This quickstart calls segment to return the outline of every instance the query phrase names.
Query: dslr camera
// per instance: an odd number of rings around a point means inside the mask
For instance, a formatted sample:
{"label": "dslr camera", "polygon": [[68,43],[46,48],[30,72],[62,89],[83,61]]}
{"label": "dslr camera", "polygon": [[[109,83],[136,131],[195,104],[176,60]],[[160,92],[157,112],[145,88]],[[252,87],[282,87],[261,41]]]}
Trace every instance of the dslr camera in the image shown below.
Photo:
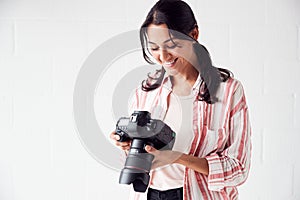
{"label": "dslr camera", "polygon": [[130,117],[122,117],[117,121],[116,128],[116,134],[120,136],[119,142],[132,140],[131,144],[130,149],[126,158],[124,167],[121,171],[119,179],[119,184],[133,184],[133,187],[136,192],[145,192],[148,186],[150,178],[149,174],[154,156],[148,153],[144,149],[146,145],[152,145],[155,149],[164,150],[172,150],[175,140],[175,133],[170,127],[160,120],[155,119],[151,119],[151,114],[147,111],[134,111]]}

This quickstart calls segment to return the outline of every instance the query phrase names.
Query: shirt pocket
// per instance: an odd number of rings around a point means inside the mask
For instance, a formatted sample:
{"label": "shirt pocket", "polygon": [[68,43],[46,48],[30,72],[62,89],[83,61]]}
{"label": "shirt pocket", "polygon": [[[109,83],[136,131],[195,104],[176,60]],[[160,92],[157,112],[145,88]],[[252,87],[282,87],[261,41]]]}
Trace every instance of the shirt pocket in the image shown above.
{"label": "shirt pocket", "polygon": [[203,129],[203,135],[205,135],[204,144],[204,155],[208,155],[214,153],[219,152],[223,150],[226,144],[227,136],[226,138],[225,129],[223,128],[211,129],[207,126],[204,126]]}

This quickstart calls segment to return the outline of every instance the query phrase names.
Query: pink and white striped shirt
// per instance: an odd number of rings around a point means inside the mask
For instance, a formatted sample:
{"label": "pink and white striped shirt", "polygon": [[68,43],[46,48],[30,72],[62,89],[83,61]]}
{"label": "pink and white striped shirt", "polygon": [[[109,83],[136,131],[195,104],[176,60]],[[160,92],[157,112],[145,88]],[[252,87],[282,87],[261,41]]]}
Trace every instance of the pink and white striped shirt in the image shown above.
{"label": "pink and white striped shirt", "polygon": [[[208,177],[185,166],[184,183],[184,200],[229,200],[238,199],[238,195],[237,186],[241,185],[247,179],[250,167],[251,147],[251,130],[249,120],[248,109],[243,88],[240,82],[232,77],[225,82],[221,82],[217,95],[218,101],[213,104],[209,104],[203,101],[199,101],[197,97],[201,80],[199,75],[193,87],[192,92],[194,96],[193,107],[193,139],[189,149],[189,154],[202,158],[206,158],[209,166],[209,172]],[[172,91],[172,87],[170,78],[166,76],[163,81],[160,87],[152,91],[147,92],[143,91],[140,87],[135,90],[129,103],[129,114],[136,110],[145,110],[150,112],[152,118],[163,120],[168,109],[168,97]],[[130,199],[146,199],[146,193],[139,193],[131,191]]]}

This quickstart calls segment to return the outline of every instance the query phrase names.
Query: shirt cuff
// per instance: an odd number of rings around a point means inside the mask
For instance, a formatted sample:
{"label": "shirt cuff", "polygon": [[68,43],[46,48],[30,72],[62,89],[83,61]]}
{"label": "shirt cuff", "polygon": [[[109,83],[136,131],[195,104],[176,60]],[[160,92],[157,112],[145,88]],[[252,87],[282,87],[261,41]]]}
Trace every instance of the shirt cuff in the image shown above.
{"label": "shirt cuff", "polygon": [[208,189],[212,191],[217,191],[219,192],[223,190],[225,186],[224,180],[224,176],[223,167],[219,157],[217,154],[213,154],[206,157],[205,157],[208,162],[209,169],[208,180]]}

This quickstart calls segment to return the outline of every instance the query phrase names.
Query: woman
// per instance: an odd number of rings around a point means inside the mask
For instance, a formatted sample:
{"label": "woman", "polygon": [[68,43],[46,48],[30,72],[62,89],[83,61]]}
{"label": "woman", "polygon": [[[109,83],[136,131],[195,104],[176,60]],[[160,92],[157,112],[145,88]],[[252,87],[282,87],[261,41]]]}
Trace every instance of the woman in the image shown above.
{"label": "woman", "polygon": [[[147,199],[183,199],[187,200],[210,199],[238,199],[237,186],[243,183],[247,178],[250,166],[251,144],[250,138],[251,134],[247,106],[243,89],[241,83],[232,77],[231,73],[227,70],[214,67],[206,48],[197,41],[199,33],[197,23],[191,9],[185,2],[178,0],[160,0],[150,10],[140,30],[140,36],[144,59],[151,64],[153,59],[163,67],[149,76],[135,92],[130,105],[130,114],[135,110],[146,110],[150,112],[152,117],[160,119],[170,126],[176,133],[176,140],[172,151],[157,150],[150,146],[145,147],[146,151],[155,156],[151,172],[151,178],[147,193]],[[130,149],[130,142],[118,142],[118,136],[113,132],[110,136],[121,149],[126,150]],[[142,193],[135,193],[133,198],[137,199],[143,195]]]}

